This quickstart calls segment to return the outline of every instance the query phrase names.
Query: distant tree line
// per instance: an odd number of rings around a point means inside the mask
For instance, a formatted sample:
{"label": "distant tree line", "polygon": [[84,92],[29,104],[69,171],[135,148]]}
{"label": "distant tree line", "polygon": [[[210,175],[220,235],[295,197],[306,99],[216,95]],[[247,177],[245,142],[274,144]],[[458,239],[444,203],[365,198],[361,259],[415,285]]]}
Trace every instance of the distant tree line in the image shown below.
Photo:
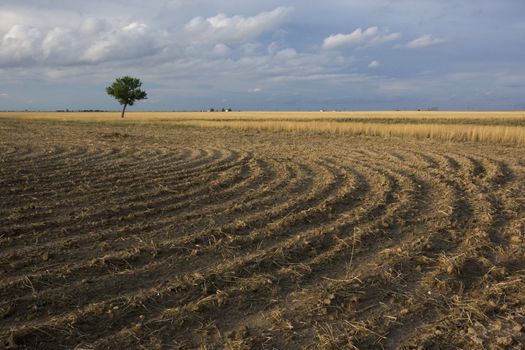
{"label": "distant tree line", "polygon": [[210,108],[209,110],[208,108],[208,112],[232,112],[232,109],[230,108],[223,108],[219,110],[219,109]]}
{"label": "distant tree line", "polygon": [[66,109],[64,110],[56,110],[55,112],[61,113],[66,112],[109,112],[108,110],[92,109],[74,110]]}

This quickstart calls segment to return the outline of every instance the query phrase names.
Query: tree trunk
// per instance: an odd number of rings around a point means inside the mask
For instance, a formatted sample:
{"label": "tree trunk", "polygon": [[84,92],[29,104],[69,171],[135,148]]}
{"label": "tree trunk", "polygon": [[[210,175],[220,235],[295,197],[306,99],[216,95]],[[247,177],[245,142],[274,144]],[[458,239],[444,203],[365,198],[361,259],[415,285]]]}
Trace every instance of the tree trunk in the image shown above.
{"label": "tree trunk", "polygon": [[121,118],[124,118],[125,111],[127,106],[127,104],[125,104],[122,111],[121,116]]}

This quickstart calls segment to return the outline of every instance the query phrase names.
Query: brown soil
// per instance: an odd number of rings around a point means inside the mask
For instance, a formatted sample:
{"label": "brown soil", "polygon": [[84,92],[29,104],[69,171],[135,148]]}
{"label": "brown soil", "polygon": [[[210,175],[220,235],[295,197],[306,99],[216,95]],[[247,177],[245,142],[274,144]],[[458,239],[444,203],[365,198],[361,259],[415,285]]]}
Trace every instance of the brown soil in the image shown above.
{"label": "brown soil", "polygon": [[388,349],[525,348],[525,165],[523,149],[475,144],[459,144],[329,135],[190,128],[148,125],[1,120],[0,131],[0,349],[174,349],[317,349]]}

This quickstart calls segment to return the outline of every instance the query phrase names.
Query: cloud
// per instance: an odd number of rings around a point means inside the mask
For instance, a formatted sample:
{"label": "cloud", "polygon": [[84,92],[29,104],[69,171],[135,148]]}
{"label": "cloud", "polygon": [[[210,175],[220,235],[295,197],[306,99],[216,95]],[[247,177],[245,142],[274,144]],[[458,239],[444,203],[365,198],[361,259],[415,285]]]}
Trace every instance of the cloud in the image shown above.
{"label": "cloud", "polygon": [[218,43],[220,44],[216,44],[213,49],[213,53],[217,56],[227,56],[231,53],[231,49],[226,45],[222,43]]}
{"label": "cloud", "polygon": [[249,91],[247,92],[254,93],[262,92],[262,89],[258,87],[255,88],[247,90]]}
{"label": "cloud", "polygon": [[87,35],[91,35],[96,34],[102,32],[108,28],[109,24],[104,20],[96,18],[90,18],[92,17],[85,19],[80,25],[79,29],[82,34]]}
{"label": "cloud", "polygon": [[30,62],[38,59],[41,53],[38,47],[42,39],[42,34],[40,30],[34,27],[22,25],[13,25],[10,29],[3,37],[0,42],[0,66],[7,66],[19,62]]}
{"label": "cloud", "polygon": [[90,64],[113,60],[134,59],[154,55],[168,45],[167,36],[163,31],[154,30],[144,23],[136,22],[128,23],[120,27],[112,26],[107,22],[102,20],[88,19],[76,27],[53,27],[45,31],[31,26],[21,25],[13,25],[0,40],[0,67],[21,67],[38,64],[48,66]]}
{"label": "cloud", "polygon": [[[201,109],[202,105],[216,105],[225,97],[234,106],[245,108],[306,108],[313,105],[315,110],[320,99],[340,100],[338,108],[379,108],[397,106],[437,105],[441,107],[488,106],[507,108],[523,108],[524,72],[522,48],[525,28],[520,16],[523,0],[509,0],[509,5],[483,0],[483,4],[458,6],[451,1],[437,2],[406,0],[300,2],[296,0],[262,1],[161,0],[150,2],[131,0],[106,1],[102,0],[83,1],[2,0],[0,6],[0,60],[1,92],[8,92],[11,97],[1,98],[3,108],[25,108],[24,101],[32,98],[38,108],[59,109],[66,99],[71,107],[112,108],[112,102],[100,88],[111,78],[120,75],[137,75],[147,84],[152,97],[160,101],[155,107],[170,109]],[[443,57],[412,54],[443,42],[448,38],[448,43],[439,47]],[[465,69],[473,72],[472,76],[449,78],[450,73]],[[494,90],[493,96],[476,99],[478,86],[482,92]],[[452,94],[458,95],[455,104],[449,104],[443,98]],[[479,54],[479,47],[491,51],[489,58]],[[490,16],[475,15],[475,9],[483,8]],[[419,73],[431,68],[433,72],[425,75]],[[406,24],[424,22],[420,27]],[[380,61],[380,68],[372,61]]]}
{"label": "cloud", "polygon": [[138,22],[132,22],[120,28],[115,28],[98,36],[89,46],[81,57],[81,59],[89,62],[96,63],[109,60],[128,59],[134,59],[154,55],[168,45],[165,33],[161,31],[153,30],[146,24]]}
{"label": "cloud", "polygon": [[6,98],[10,96],[6,93],[0,93],[0,98]]}
{"label": "cloud", "polygon": [[266,32],[274,30],[286,19],[293,10],[293,7],[279,7],[269,12],[263,12],[251,17],[237,16],[229,17],[222,13],[215,16],[206,18],[202,17],[194,17],[185,27],[185,31],[191,37],[194,42],[209,42],[214,43],[218,42],[227,43],[239,43],[246,42]]}
{"label": "cloud", "polygon": [[443,38],[434,37],[434,36],[430,34],[426,34],[410,42],[406,45],[406,48],[415,49],[424,48],[437,45],[444,43],[448,41],[447,39]]}
{"label": "cloud", "polygon": [[77,33],[71,29],[67,28],[57,27],[50,30],[45,36],[42,42],[34,48],[37,50],[41,50],[42,56],[42,61],[51,62],[54,64],[69,64],[78,60],[78,54],[82,52],[84,48],[82,41],[77,39]]}
{"label": "cloud", "polygon": [[381,31],[378,27],[374,26],[366,29],[359,28],[348,34],[333,34],[324,39],[323,46],[324,49],[334,49],[347,46],[360,46],[369,47],[382,44],[383,43],[396,40],[401,37],[401,33],[389,33],[385,31]]}
{"label": "cloud", "polygon": [[295,49],[291,48],[287,48],[279,51],[275,54],[275,58],[279,60],[285,60],[283,61],[290,60],[297,57],[297,52]]}
{"label": "cloud", "polygon": [[259,43],[255,43],[251,42],[249,43],[243,44],[241,47],[242,52],[246,55],[252,55],[254,54],[263,47],[263,45]]}
{"label": "cloud", "polygon": [[381,64],[378,60],[374,60],[369,63],[368,68],[372,69],[377,68],[381,66]]}

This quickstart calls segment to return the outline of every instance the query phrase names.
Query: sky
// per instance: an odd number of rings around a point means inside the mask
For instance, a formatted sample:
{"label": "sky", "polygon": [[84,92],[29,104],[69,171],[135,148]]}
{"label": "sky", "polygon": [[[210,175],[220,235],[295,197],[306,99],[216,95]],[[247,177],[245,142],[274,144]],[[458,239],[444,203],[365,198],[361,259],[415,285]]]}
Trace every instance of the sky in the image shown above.
{"label": "sky", "polygon": [[525,110],[525,0],[326,0],[322,1],[306,0],[155,0],[149,1],[127,0],[2,0],[0,4],[0,110],[119,109],[118,103],[104,91],[116,77],[130,75],[142,79],[149,98],[138,103],[129,110],[197,110],[223,107],[239,110],[362,110],[423,109],[435,107],[444,110]]}

